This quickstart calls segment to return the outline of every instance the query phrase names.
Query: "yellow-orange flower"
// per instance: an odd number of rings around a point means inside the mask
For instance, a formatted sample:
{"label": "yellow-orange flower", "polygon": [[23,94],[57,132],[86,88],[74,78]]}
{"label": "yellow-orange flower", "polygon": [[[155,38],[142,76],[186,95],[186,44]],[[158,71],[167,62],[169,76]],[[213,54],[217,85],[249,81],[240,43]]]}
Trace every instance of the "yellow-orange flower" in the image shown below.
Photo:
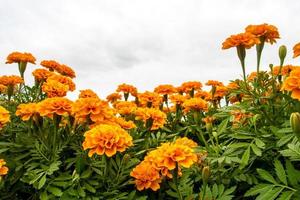
{"label": "yellow-orange flower", "polygon": [[6,86],[2,84],[0,84],[0,94],[3,94],[7,92],[7,86]]}
{"label": "yellow-orange flower", "polygon": [[132,140],[132,138],[125,130],[118,126],[102,124],[97,126],[96,126],[84,134],[85,139],[82,145],[84,150],[89,149],[88,155],[91,157],[94,154],[101,155],[105,154],[106,156],[110,157],[114,155],[118,152],[123,152],[129,147],[133,145]]}
{"label": "yellow-orange flower", "polygon": [[208,117],[202,118],[203,119],[201,120],[207,124],[212,123],[215,121],[215,117],[211,116],[206,116]]}
{"label": "yellow-orange flower", "polygon": [[61,83],[58,81],[50,79],[46,79],[48,80],[42,85],[42,91],[46,93],[48,98],[57,97],[62,97],[66,96],[66,95],[69,90],[69,86]]}
{"label": "yellow-orange flower", "polygon": [[72,112],[75,117],[75,118],[79,123],[83,123],[89,121],[91,121],[95,123],[100,123],[104,121],[108,121],[113,119],[114,118],[114,114],[113,110],[109,107],[107,102],[104,101],[97,98],[79,98],[79,99],[75,101],[73,105]]}
{"label": "yellow-orange flower", "polygon": [[206,91],[201,90],[197,92],[196,92],[194,96],[196,98],[197,98],[206,99],[204,100],[211,98],[211,97],[210,93]]}
{"label": "yellow-orange flower", "polygon": [[127,94],[131,94],[133,96],[137,96],[137,88],[131,85],[129,85],[124,83],[120,85],[119,85],[116,91],[119,92],[124,92],[122,93],[129,95]]}
{"label": "yellow-orange flower", "polygon": [[254,80],[257,76],[257,72],[251,72],[249,76],[248,74],[247,80],[253,82],[251,81],[255,81]]}
{"label": "yellow-orange flower", "polygon": [[47,79],[47,81],[50,80],[54,80],[59,82],[65,85],[68,85],[68,87],[70,91],[74,91],[76,88],[75,84],[72,79],[66,76],[60,75],[55,73],[51,73],[53,74]]}
{"label": "yellow-orange flower", "polygon": [[225,96],[227,95],[228,91],[227,87],[223,86],[218,86],[217,85],[216,90],[214,94],[214,99],[215,97],[218,101],[219,100]]}
{"label": "yellow-orange flower", "polygon": [[170,99],[173,104],[179,105],[183,104],[183,102],[188,98],[184,96],[179,94],[173,94],[175,95],[171,95],[170,98]]}
{"label": "yellow-orange flower", "polygon": [[142,107],[152,107],[156,108],[160,106],[162,102],[162,98],[158,93],[146,91],[146,92],[138,94],[138,98],[139,102]]}
{"label": "yellow-orange flower", "polygon": [[[289,74],[294,68],[298,68],[296,66],[288,65],[284,65],[286,66],[282,66],[280,75],[284,76],[289,75]],[[279,75],[279,72],[280,66],[274,66],[272,72],[273,70],[273,75]]]}
{"label": "yellow-orange flower", "polygon": [[6,163],[4,159],[0,159],[0,176],[6,175],[7,174],[9,170],[8,167],[4,166],[6,165]]}
{"label": "yellow-orange flower", "polygon": [[119,101],[114,104],[115,108],[119,114],[123,115],[127,115],[134,114],[135,110],[137,109],[137,105],[133,102],[125,101]]}
{"label": "yellow-orange flower", "polygon": [[154,91],[155,92],[161,95],[170,95],[177,92],[177,90],[173,85],[167,84],[163,84],[165,85],[160,85],[155,88]]}
{"label": "yellow-orange flower", "polygon": [[232,35],[228,38],[222,43],[222,49],[229,49],[229,48],[241,46],[247,49],[248,49],[255,45],[260,43],[260,41],[255,35],[245,32],[247,33],[241,33],[236,35]]}
{"label": "yellow-orange flower", "polygon": [[47,78],[50,77],[53,73],[45,69],[37,69],[33,71],[32,74],[37,82],[46,81]]}
{"label": "yellow-orange flower", "polygon": [[23,62],[27,63],[28,62],[30,63],[35,64],[36,59],[35,58],[31,53],[29,53],[23,52],[25,53],[17,52],[12,52],[12,53],[8,55],[7,59],[6,64],[17,63]]}
{"label": "yellow-orange flower", "polygon": [[5,107],[0,106],[0,129],[2,129],[9,121],[10,123],[10,116],[9,111],[4,108]]}
{"label": "yellow-orange flower", "polygon": [[70,100],[66,98],[62,97],[56,97],[52,98],[48,98],[42,101],[37,104],[37,111],[40,115],[41,116],[46,116],[52,118],[54,114],[61,116],[67,116],[71,114],[72,106],[73,102]]}
{"label": "yellow-orange flower", "polygon": [[192,98],[187,100],[183,103],[184,111],[185,113],[186,111],[186,113],[192,110],[199,111],[207,111],[208,109],[208,103],[204,100],[200,98]]}
{"label": "yellow-orange flower", "polygon": [[270,44],[276,43],[276,39],[278,39],[280,38],[279,33],[277,27],[270,25],[266,23],[258,25],[248,25],[245,29],[245,31],[254,35],[257,37],[261,37],[267,42],[272,43]]}
{"label": "yellow-orange flower", "polygon": [[186,93],[188,93],[193,90],[196,91],[200,90],[202,87],[202,86],[201,82],[197,81],[188,81],[190,82],[186,82],[182,83],[182,84],[179,89],[180,90]]}
{"label": "yellow-orange flower", "polygon": [[173,143],[179,145],[184,145],[191,148],[194,148],[198,146],[198,144],[192,140],[186,137],[182,137],[182,138],[175,139],[177,140]]}
{"label": "yellow-orange flower", "polygon": [[205,85],[210,86],[216,86],[214,87],[219,86],[224,86],[222,82],[214,80],[208,80],[205,84]]}
{"label": "yellow-orange flower", "polygon": [[122,96],[118,93],[113,93],[109,95],[106,97],[106,98],[108,102],[113,103],[117,101],[122,99]]}
{"label": "yellow-orange flower", "polygon": [[163,127],[166,122],[166,114],[158,109],[152,108],[138,108],[135,113],[136,117],[136,120],[141,120],[145,123],[147,123],[148,120],[151,120],[152,123],[151,130],[156,130],[162,127]]}
{"label": "yellow-orange flower", "polygon": [[131,176],[135,178],[135,182],[136,186],[139,191],[150,188],[151,190],[156,191],[160,188],[161,178],[161,177],[158,170],[150,163],[148,162],[142,162],[134,168],[130,174]]}
{"label": "yellow-orange flower", "polygon": [[234,82],[230,82],[227,86],[228,89],[230,90],[234,90],[239,89],[239,87],[238,83],[233,81]]}
{"label": "yellow-orange flower", "polygon": [[93,91],[91,89],[87,89],[85,90],[80,90],[79,98],[99,98],[97,94]]}
{"label": "yellow-orange flower", "polygon": [[57,62],[53,60],[45,60],[41,61],[40,65],[50,70],[51,71],[56,71],[60,66],[61,65]]}
{"label": "yellow-orange flower", "polygon": [[300,54],[300,43],[297,43],[293,48],[293,58],[295,58],[299,56]]}
{"label": "yellow-orange flower", "polygon": [[37,111],[37,104],[35,103],[28,103],[26,104],[22,104],[18,105],[16,113],[16,116],[22,117],[20,118],[24,121],[28,121]]}
{"label": "yellow-orange flower", "polygon": [[20,84],[24,82],[22,78],[19,76],[13,75],[9,75],[11,76],[3,75],[5,76],[1,76],[0,79],[0,84],[1,84],[5,86],[12,86],[12,87],[16,85]]}
{"label": "yellow-orange flower", "polygon": [[66,65],[62,64],[63,65],[59,65],[59,67],[55,68],[56,71],[62,75],[65,76],[72,78],[75,78],[76,76],[74,70],[70,67]]}
{"label": "yellow-orange flower", "polygon": [[126,130],[136,128],[136,126],[133,121],[127,121],[123,118],[117,118],[115,119],[117,124],[121,126],[121,128],[126,129]]}

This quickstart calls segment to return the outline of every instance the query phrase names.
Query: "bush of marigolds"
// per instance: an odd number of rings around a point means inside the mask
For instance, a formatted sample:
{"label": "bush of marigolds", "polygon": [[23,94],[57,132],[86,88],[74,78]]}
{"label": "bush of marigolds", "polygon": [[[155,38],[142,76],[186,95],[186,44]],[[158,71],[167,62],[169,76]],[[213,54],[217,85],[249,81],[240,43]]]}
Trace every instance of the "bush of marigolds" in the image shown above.
{"label": "bush of marigolds", "polygon": [[[41,61],[38,67],[32,72],[35,82],[29,85],[24,76],[25,68],[32,68],[38,65],[34,56],[29,53],[14,52],[8,55],[6,63],[18,67],[20,75],[2,75],[0,79],[0,199],[10,200],[19,199],[57,199],[70,200],[75,199],[98,200],[166,200],[170,199],[189,200],[225,200],[236,199],[279,200],[300,199],[300,67],[284,63],[287,52],[286,46],[281,46],[278,51],[278,63],[267,66],[260,66],[264,46],[273,44],[281,37],[275,26],[267,24],[246,26],[245,32],[228,37],[222,44],[222,49],[235,49],[242,68],[242,78],[231,81],[226,85],[217,80],[210,80],[203,84],[199,81],[184,82],[179,86],[167,85],[159,85],[151,91],[140,92],[136,87],[126,84],[120,84],[115,92],[102,99],[90,89],[81,90],[78,99],[73,101],[66,97],[67,93],[76,90],[74,80],[76,76],[72,68],[52,60]],[[247,74],[246,55],[247,51],[257,51],[257,71]],[[300,54],[300,42],[293,47],[293,57],[297,59]]]}

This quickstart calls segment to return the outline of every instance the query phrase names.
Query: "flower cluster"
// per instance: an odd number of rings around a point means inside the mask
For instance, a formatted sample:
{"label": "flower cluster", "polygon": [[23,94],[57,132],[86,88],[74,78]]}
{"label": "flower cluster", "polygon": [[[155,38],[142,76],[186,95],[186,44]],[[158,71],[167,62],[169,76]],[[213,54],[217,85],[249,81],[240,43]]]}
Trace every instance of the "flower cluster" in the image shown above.
{"label": "flower cluster", "polygon": [[198,159],[196,154],[193,149],[198,145],[195,142],[185,137],[184,138],[180,138],[173,142],[164,143],[156,149],[148,153],[142,162],[133,169],[130,175],[135,178],[135,183],[138,190],[150,189],[154,191],[158,190],[160,188],[160,184],[163,178],[164,177],[173,178],[171,171],[178,167],[179,175],[182,167],[186,168],[190,168]]}
{"label": "flower cluster", "polygon": [[300,100],[300,68],[294,68],[290,73],[290,74],[285,80],[282,86],[281,90],[291,91],[291,96],[292,98]]}
{"label": "flower cluster", "polygon": [[152,108],[138,108],[135,113],[136,117],[136,120],[141,120],[147,125],[145,126],[149,126],[151,130],[156,130],[162,127],[163,127],[166,122],[166,118],[167,118],[166,114],[158,109]]}

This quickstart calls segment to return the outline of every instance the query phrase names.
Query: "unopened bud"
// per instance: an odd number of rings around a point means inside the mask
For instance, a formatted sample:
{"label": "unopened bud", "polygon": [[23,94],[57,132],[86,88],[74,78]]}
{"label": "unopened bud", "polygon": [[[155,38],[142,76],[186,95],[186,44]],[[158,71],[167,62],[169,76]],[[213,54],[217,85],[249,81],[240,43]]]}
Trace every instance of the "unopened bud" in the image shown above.
{"label": "unopened bud", "polygon": [[300,141],[300,114],[297,112],[293,113],[292,113],[290,117],[290,122],[292,129],[294,133],[298,138]]}
{"label": "unopened bud", "polygon": [[287,49],[285,45],[283,45],[279,47],[279,56],[281,65],[282,65],[287,53]]}
{"label": "unopened bud", "polygon": [[204,166],[206,167],[203,167],[202,171],[202,175],[203,183],[207,183],[210,175],[210,170],[209,166]]}

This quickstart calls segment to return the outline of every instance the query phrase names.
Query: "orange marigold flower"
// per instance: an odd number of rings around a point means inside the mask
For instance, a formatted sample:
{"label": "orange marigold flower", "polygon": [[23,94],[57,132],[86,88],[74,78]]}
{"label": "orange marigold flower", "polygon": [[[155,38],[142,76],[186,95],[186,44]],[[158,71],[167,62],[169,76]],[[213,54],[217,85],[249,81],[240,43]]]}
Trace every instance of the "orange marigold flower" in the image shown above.
{"label": "orange marigold flower", "polygon": [[205,85],[210,86],[216,86],[214,87],[219,86],[224,86],[222,82],[214,80],[208,80],[205,84]]}
{"label": "orange marigold flower", "polygon": [[123,118],[116,118],[116,120],[117,124],[121,126],[121,128],[126,129],[126,130],[136,128],[136,126],[133,121],[127,121]]}
{"label": "orange marigold flower", "polygon": [[209,92],[201,90],[199,91],[196,93],[195,93],[194,97],[197,98],[206,99],[211,97],[209,96],[211,96]]}
{"label": "orange marigold flower", "polygon": [[50,70],[51,71],[56,71],[60,66],[61,65],[57,62],[53,60],[45,60],[41,61],[40,65]]}
{"label": "orange marigold flower", "polygon": [[247,33],[241,33],[236,35],[232,35],[228,38],[222,43],[222,49],[228,49],[232,47],[236,47],[241,46],[247,49],[248,49],[255,45],[260,43],[260,41],[255,35],[245,32]]}
{"label": "orange marigold flower", "polygon": [[181,90],[186,93],[188,93],[193,90],[196,91],[200,90],[202,87],[202,86],[201,82],[197,81],[191,81],[187,82],[182,83],[181,87],[180,85],[180,90]]}
{"label": "orange marigold flower", "polygon": [[138,94],[138,98],[139,102],[142,107],[152,107],[156,108],[159,107],[162,102],[162,98],[158,93],[146,91],[146,92]]}
{"label": "orange marigold flower", "polygon": [[163,127],[166,122],[166,118],[167,118],[166,114],[158,109],[152,108],[138,108],[135,113],[136,116],[136,120],[141,120],[145,123],[147,123],[149,119],[150,121],[151,119],[151,130],[156,130],[162,127]]}
{"label": "orange marigold flower", "polygon": [[266,23],[258,25],[248,25],[245,29],[245,31],[254,35],[257,37],[261,37],[267,42],[272,43],[270,44],[276,43],[276,39],[278,39],[280,38],[279,33],[277,27],[270,25]]}
{"label": "orange marigold flower", "polygon": [[227,86],[228,89],[231,90],[239,89],[239,87],[238,83],[233,81],[234,82],[230,82]]}
{"label": "orange marigold flower", "polygon": [[125,130],[118,126],[102,124],[97,126],[96,126],[84,134],[85,139],[82,145],[84,150],[89,149],[89,150],[88,154],[90,158],[93,154],[103,155],[104,154],[109,157],[113,156],[118,152],[116,151],[123,152],[129,147],[133,145],[132,140],[132,138]]}
{"label": "orange marigold flower", "polygon": [[62,97],[56,97],[52,98],[48,98],[42,101],[37,104],[37,112],[42,116],[46,116],[50,118],[52,118],[54,114],[61,116],[67,116],[71,114],[72,106],[73,102],[70,100],[66,98]]}
{"label": "orange marigold flower", "polygon": [[119,92],[124,92],[122,93],[129,95],[127,94],[131,94],[133,96],[137,96],[137,88],[131,85],[129,85],[124,83],[120,85],[119,85],[116,91]]}
{"label": "orange marigold flower", "polygon": [[297,43],[293,48],[293,58],[295,58],[299,56],[300,54],[300,43]]}
{"label": "orange marigold flower", "polygon": [[171,95],[170,98],[171,102],[174,104],[179,105],[183,104],[183,103],[187,98],[188,97],[178,94],[173,94],[175,95]]}
{"label": "orange marigold flower", "polygon": [[291,95],[292,98],[300,100],[300,68],[294,68],[290,73],[290,74],[285,80],[283,83],[281,90],[291,91],[292,92]]}
{"label": "orange marigold flower", "polygon": [[0,129],[2,129],[9,121],[10,123],[10,115],[9,111],[4,108],[5,107],[0,106]]}
{"label": "orange marigold flower", "polygon": [[95,123],[100,123],[104,121],[110,120],[114,118],[114,114],[113,110],[109,107],[107,102],[104,101],[97,98],[79,98],[79,99],[75,101],[73,105],[72,112],[75,117],[75,118],[79,123],[83,123],[87,121],[91,121]]}
{"label": "orange marigold flower", "polygon": [[69,90],[69,86],[61,83],[58,81],[50,79],[46,79],[48,80],[42,85],[42,91],[46,93],[48,98],[57,97],[62,97],[66,96],[66,95]]}
{"label": "orange marigold flower", "polygon": [[6,64],[17,63],[23,62],[35,64],[36,59],[35,58],[31,53],[28,53],[24,52],[25,53],[18,52],[12,52],[12,53],[8,55],[7,59]]}
{"label": "orange marigold flower", "polygon": [[175,139],[177,140],[173,143],[179,145],[184,145],[191,148],[194,148],[198,146],[198,144],[192,140],[186,137],[182,137],[182,138]]}
{"label": "orange marigold flower", "polygon": [[257,72],[251,72],[249,76],[248,74],[247,80],[250,81],[254,81],[254,80],[257,76]]}
{"label": "orange marigold flower", "polygon": [[12,86],[12,87],[16,85],[20,84],[24,82],[22,78],[19,76],[13,75],[9,75],[11,76],[3,75],[5,76],[1,76],[0,79],[0,84],[1,84],[5,86]]}
{"label": "orange marigold flower", "polygon": [[47,80],[47,81],[50,80],[54,80],[59,82],[65,85],[68,85],[70,91],[74,91],[76,88],[76,86],[72,79],[66,76],[61,75],[53,73],[52,74]]}
{"label": "orange marigold flower", "polygon": [[183,103],[184,111],[185,113],[186,111],[186,113],[192,110],[199,111],[207,111],[208,109],[208,105],[207,101],[204,100],[200,98],[192,98],[187,100]]}
{"label": "orange marigold flower", "polygon": [[20,118],[24,121],[28,121],[37,111],[37,104],[35,103],[28,103],[26,104],[22,104],[18,105],[16,113],[16,116],[22,117]]}
{"label": "orange marigold flower", "polygon": [[32,74],[37,82],[46,81],[47,78],[50,77],[53,73],[45,69],[37,69],[33,71]]}
{"label": "orange marigold flower", "polygon": [[122,96],[118,93],[113,93],[111,94],[106,97],[107,101],[113,103],[117,101],[122,99]]}
{"label": "orange marigold flower", "polygon": [[202,118],[202,121],[206,123],[206,124],[211,123],[213,123],[215,121],[215,117],[211,116],[206,116],[208,117]]}
{"label": "orange marigold flower", "polygon": [[5,166],[6,164],[5,160],[4,159],[0,159],[0,176],[6,175],[8,173],[9,169]]}
{"label": "orange marigold flower", "polygon": [[[282,66],[280,75],[287,76],[285,75],[289,75],[289,74],[294,68],[298,68],[296,66],[288,65],[284,65],[286,66]],[[272,71],[275,76],[279,75],[279,72],[280,66],[275,66]]]}
{"label": "orange marigold flower", "polygon": [[2,84],[0,84],[0,94],[3,94],[7,92],[7,86],[6,86]]}
{"label": "orange marigold flower", "polygon": [[136,186],[139,191],[146,189],[153,189],[151,190],[156,191],[160,188],[161,178],[161,177],[158,170],[150,163],[148,162],[142,162],[134,168],[131,172],[130,175],[135,178],[135,182]]}
{"label": "orange marigold flower", "polygon": [[176,88],[172,85],[168,84],[163,84],[165,85],[160,85],[155,88],[154,91],[155,92],[161,95],[170,95],[177,92]]}
{"label": "orange marigold flower", "polygon": [[137,109],[137,105],[133,102],[125,101],[119,101],[114,104],[115,108],[119,114],[123,115],[127,115],[134,114],[135,110]]}
{"label": "orange marigold flower", "polygon": [[57,68],[55,70],[62,75],[65,76],[72,78],[75,78],[76,76],[74,70],[70,67],[66,65],[63,64],[61,65]]}
{"label": "orange marigold flower", "polygon": [[220,99],[227,95],[228,91],[227,87],[223,86],[218,86],[217,85],[216,90],[214,94],[214,98]]}
{"label": "orange marigold flower", "polygon": [[79,98],[99,98],[97,94],[92,90],[91,89],[87,89],[85,90],[80,90]]}

